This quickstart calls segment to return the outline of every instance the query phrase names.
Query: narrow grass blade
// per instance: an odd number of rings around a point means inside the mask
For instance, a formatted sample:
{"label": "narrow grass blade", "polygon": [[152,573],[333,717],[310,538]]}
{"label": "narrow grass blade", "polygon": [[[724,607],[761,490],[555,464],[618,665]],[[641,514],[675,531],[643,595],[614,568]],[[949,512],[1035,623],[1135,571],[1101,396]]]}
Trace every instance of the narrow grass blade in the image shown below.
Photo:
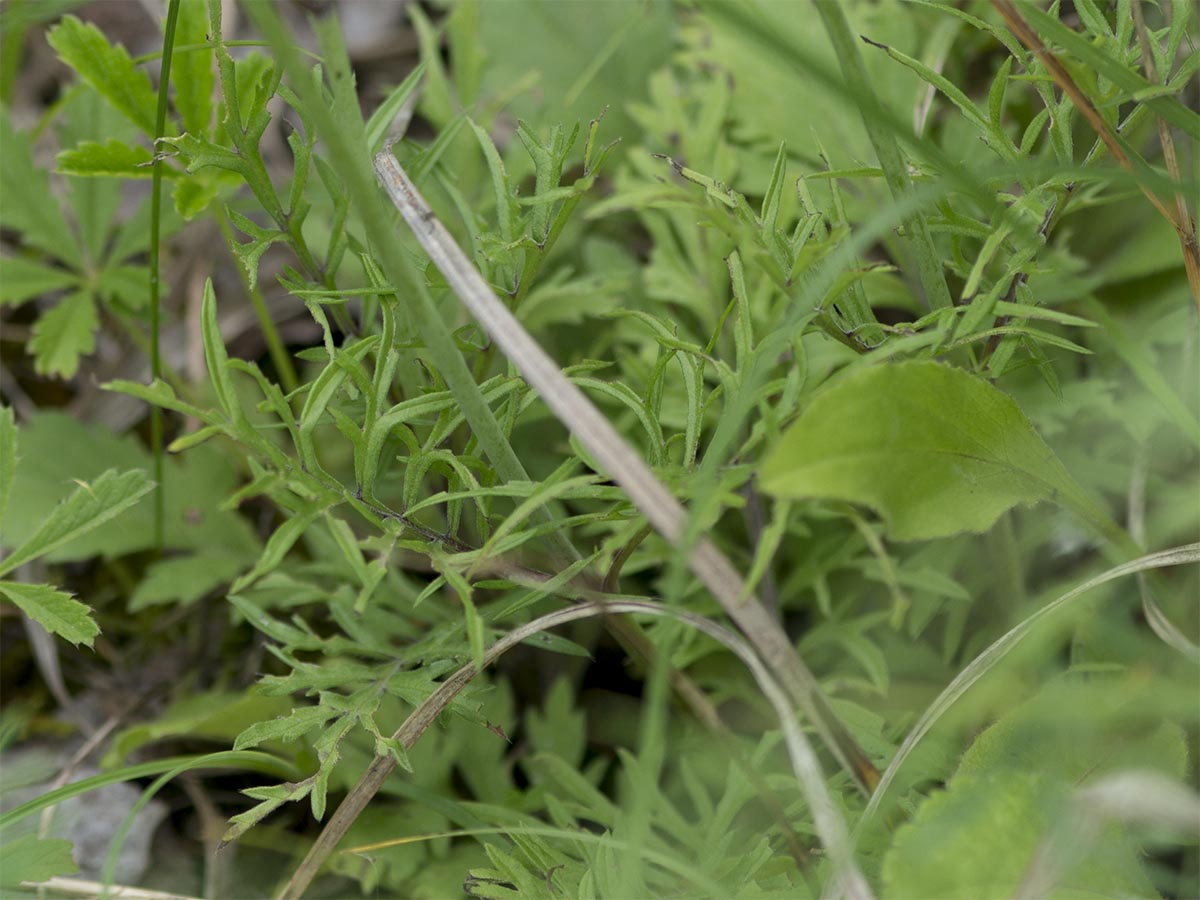
{"label": "narrow grass blade", "polygon": [[206,755],[170,757],[106,772],[74,782],[59,789],[45,793],[5,812],[0,817],[0,830],[7,828],[42,810],[93,790],[109,785],[162,774],[184,766],[190,769],[231,769],[260,772],[286,778],[298,778],[298,773],[292,765],[276,757],[257,751],[226,751]]}

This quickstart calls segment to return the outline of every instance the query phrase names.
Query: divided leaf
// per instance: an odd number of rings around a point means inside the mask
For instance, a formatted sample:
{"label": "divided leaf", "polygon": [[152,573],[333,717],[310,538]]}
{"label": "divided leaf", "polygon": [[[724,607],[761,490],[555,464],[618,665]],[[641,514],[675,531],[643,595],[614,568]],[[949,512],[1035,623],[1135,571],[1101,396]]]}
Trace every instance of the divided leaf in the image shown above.
{"label": "divided leaf", "polygon": [[147,73],[135,66],[127,50],[121,44],[111,45],[95,25],[84,23],[76,17],[68,15],[48,33],[47,40],[62,59],[115,108],[148,135],[154,135],[155,123],[156,97]]}
{"label": "divided leaf", "polygon": [[[137,145],[131,145],[109,137],[104,143],[93,141],[84,141],[72,149],[61,151],[57,158],[58,171],[65,174],[85,176],[105,176],[127,178],[151,178],[153,156],[147,148]],[[164,167],[163,174],[167,177],[173,177],[175,171]]]}
{"label": "divided leaf", "polygon": [[56,634],[76,645],[83,643],[91,648],[93,640],[100,630],[91,616],[91,611],[88,606],[73,599],[70,594],[57,590],[49,584],[27,584],[0,580],[0,592],[30,617],[52,634]]}
{"label": "divided leaf", "polygon": [[72,855],[72,844],[69,840],[58,838],[41,839],[35,833],[28,833],[0,845],[0,856],[5,862],[0,868],[0,888],[17,892],[23,882],[43,882],[57,876],[72,874],[78,871]]}
{"label": "divided leaf", "polygon": [[788,499],[815,498],[838,499],[871,506],[886,520],[891,538],[898,540],[922,540],[987,529],[1005,511],[1017,505],[1055,499],[1081,510],[1088,504],[1057,457],[1034,430],[1015,402],[990,384],[963,371],[928,361],[874,366],[850,375],[816,397],[763,463],[759,481],[764,492]]}
{"label": "divided leaf", "polygon": [[74,292],[62,299],[38,319],[34,326],[28,348],[33,353],[35,370],[38,374],[71,378],[77,371],[81,357],[90,354],[95,348],[95,335],[99,322],[94,297],[88,292]]}
{"label": "divided leaf", "polygon": [[153,484],[144,471],[136,470],[120,473],[108,469],[91,484],[80,483],[74,492],[58,505],[35,533],[0,564],[0,576],[37,557],[44,555],[113,518],[134,504],[153,489]]}

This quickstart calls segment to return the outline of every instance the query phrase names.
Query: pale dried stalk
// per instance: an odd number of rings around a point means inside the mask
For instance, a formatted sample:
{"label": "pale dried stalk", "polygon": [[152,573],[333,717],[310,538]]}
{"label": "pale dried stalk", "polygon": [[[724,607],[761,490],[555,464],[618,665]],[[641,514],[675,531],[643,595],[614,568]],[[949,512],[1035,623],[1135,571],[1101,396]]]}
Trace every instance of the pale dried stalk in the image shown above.
{"label": "pale dried stalk", "polygon": [[[501,301],[454,240],[396,160],[388,147],[374,157],[376,173],[407,224],[467,309],[557,417],[600,464],[659,533],[677,548],[683,542],[688,519],[685,509],[584,394],[564,376],[556,364]],[[756,596],[748,593],[738,573],[710,539],[699,537],[687,557],[691,569],[724,608],[795,703],[803,710],[826,745],[858,786],[868,793],[879,777],[876,770],[831,711],[813,674],[799,657],[790,639]]]}
{"label": "pale dried stalk", "polygon": [[23,889],[70,897],[91,898],[108,898],[108,900],[201,900],[192,896],[128,886],[116,885],[87,880],[61,877],[54,877],[44,882],[22,882]]}

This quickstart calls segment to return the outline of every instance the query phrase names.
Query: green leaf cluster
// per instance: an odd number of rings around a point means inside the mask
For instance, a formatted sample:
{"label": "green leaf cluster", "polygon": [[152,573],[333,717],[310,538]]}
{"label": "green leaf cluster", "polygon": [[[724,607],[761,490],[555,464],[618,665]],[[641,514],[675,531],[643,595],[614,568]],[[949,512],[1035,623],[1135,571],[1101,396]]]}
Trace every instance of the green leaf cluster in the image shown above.
{"label": "green leaf cluster", "polygon": [[[282,880],[368,766],[396,767],[330,857],[320,888],[419,896],[822,896],[837,862],[817,827],[832,816],[856,831],[855,861],[883,896],[1010,896],[1063,835],[1093,841],[1059,870],[1054,895],[1186,895],[1192,886],[1162,860],[1195,861],[1194,839],[1126,823],[1080,826],[1087,793],[1134,769],[1151,769],[1183,804],[1195,751],[1195,571],[1101,580],[1073,616],[1039,617],[1100,570],[1165,546],[1194,556],[1199,418],[1193,312],[1174,237],[1141,196],[1195,187],[1156,159],[1156,117],[1193,139],[1198,119],[1179,99],[1200,58],[1187,41],[1191,7],[1146,15],[1160,84],[1148,80],[1130,4],[1075,3],[1073,16],[1020,7],[1131,153],[1131,172],[1114,166],[1045,69],[986,3],[827,3],[810,22],[785,4],[605,3],[592,23],[540,2],[407,8],[421,64],[367,111],[336,15],[313,19],[314,53],[303,55],[272,4],[244,6],[264,46],[242,53],[221,21],[221,2],[181,7],[166,138],[153,145],[155,93],[143,62],[79,19],[61,18],[47,37],[78,79],[49,117],[60,149],[54,179],[36,162],[44,133],[17,129],[5,111],[0,302],[28,322],[35,374],[75,376],[104,327],[140,337],[149,225],[144,208],[114,226],[123,180],[143,178],[157,155],[175,196],[164,241],[189,219],[212,216],[240,270],[242,292],[214,271],[200,290],[196,336],[208,379],[112,380],[105,388],[166,413],[171,436],[161,557],[148,504],[150,456],[138,440],[52,412],[0,413],[0,595],[32,620],[77,646],[105,637],[165,657],[218,636],[162,707],[109,739],[105,764],[202,740],[236,771],[220,795],[228,839]],[[721,622],[721,609],[683,563],[703,534],[782,624],[868,768],[887,769],[888,793],[867,799],[814,738],[833,810],[802,791],[771,704],[724,645],[672,618],[582,621],[534,636],[460,689],[415,743],[405,722],[517,627],[598,597],[655,602]],[[470,317],[377,189],[370,157],[387,147],[507,307],[690,511],[683,535],[655,535],[621,490]],[[64,846],[3,837],[21,880],[66,872]],[[268,349],[254,359],[226,337],[247,299]],[[117,771],[168,778],[201,762]],[[268,312],[268,294],[297,326],[283,330]],[[967,674],[973,702],[950,705]],[[925,708],[938,727],[910,732]]]}

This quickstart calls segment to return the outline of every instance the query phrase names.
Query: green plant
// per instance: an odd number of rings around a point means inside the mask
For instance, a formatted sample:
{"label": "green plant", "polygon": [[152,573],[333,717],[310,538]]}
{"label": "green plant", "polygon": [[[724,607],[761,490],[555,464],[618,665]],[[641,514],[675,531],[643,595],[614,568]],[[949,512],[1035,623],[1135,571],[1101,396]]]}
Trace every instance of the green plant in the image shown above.
{"label": "green plant", "polygon": [[[589,34],[541,3],[455,4],[435,19],[415,4],[408,15],[422,61],[366,116],[337,16],[312,19],[313,60],[273,4],[245,4],[255,47],[224,34],[220,1],[172,3],[159,87],[96,28],[65,16],[47,38],[80,79],[54,113],[77,232],[69,230],[26,136],[6,116],[0,300],[14,320],[42,297],[27,345],[35,375],[73,376],[103,323],[157,357],[156,306],[134,302],[187,221],[212,218],[228,246],[260,334],[257,358],[239,357],[222,333],[239,298],[217,270],[202,281],[196,329],[208,377],[118,378],[105,387],[163,412],[174,458],[162,462],[162,513],[144,509],[152,449],[46,411],[0,414],[0,513],[10,497],[0,593],[53,633],[90,645],[100,626],[140,654],[190,645],[179,623],[214,608],[225,622],[206,673],[170,687],[165,711],[122,728],[107,745],[112,780],[160,775],[146,798],[191,769],[220,767],[253,805],[225,803],[225,835],[262,864],[256,889],[294,898],[313,888],[404,896],[954,896],[1194,894],[1196,608],[1197,385],[1194,144],[1200,123],[1185,94],[1200,58],[1190,44],[1191,6],[954,4],[818,4],[820,27],[804,25],[792,5],[612,3]],[[123,181],[150,175],[171,180],[174,211],[155,229],[148,209],[108,232]],[[64,846],[6,833],[21,883],[67,871]],[[266,303],[273,290],[307,311],[316,340],[289,348]],[[142,767],[126,757],[192,741],[217,750]],[[0,817],[4,829],[67,794],[58,791]],[[584,102],[619,106],[578,124],[557,124]],[[529,58],[513,33],[560,35]],[[430,135],[387,141],[415,113]],[[100,558],[85,573],[29,568]],[[529,91],[531,64],[547,83],[541,108]],[[45,583],[72,578],[82,602]]]}

